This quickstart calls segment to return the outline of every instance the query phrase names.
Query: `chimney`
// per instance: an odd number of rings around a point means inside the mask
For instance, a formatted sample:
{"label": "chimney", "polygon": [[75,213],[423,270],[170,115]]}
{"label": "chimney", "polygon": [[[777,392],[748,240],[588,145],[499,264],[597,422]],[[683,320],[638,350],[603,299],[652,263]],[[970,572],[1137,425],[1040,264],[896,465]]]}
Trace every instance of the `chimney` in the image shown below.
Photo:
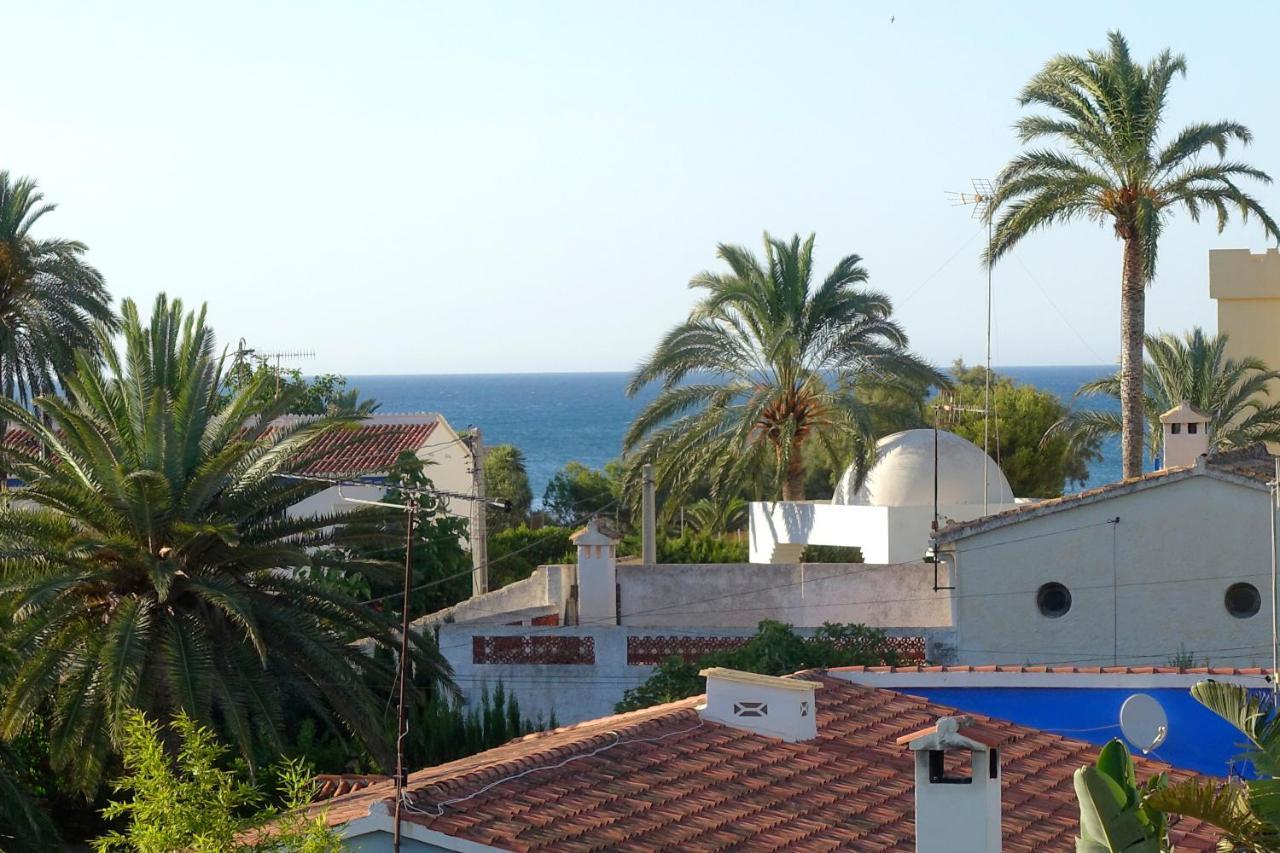
{"label": "chimney", "polygon": [[967,717],[941,717],[934,726],[897,739],[898,745],[907,745],[915,755],[915,820],[917,853],[998,853],[1002,848],[1001,825],[1001,786],[998,745],[1001,739],[992,733],[971,727]]}
{"label": "chimney", "polygon": [[1162,469],[1194,465],[1199,457],[1209,452],[1209,429],[1210,417],[1185,401],[1160,416],[1163,439],[1163,458]]}
{"label": "chimney", "polygon": [[577,548],[578,624],[618,625],[616,569],[616,548],[618,540],[601,529],[598,518],[592,518],[587,525],[570,538]]}
{"label": "chimney", "polygon": [[815,690],[821,687],[820,683],[798,679],[770,676],[717,667],[702,670],[699,674],[707,679],[706,703],[699,711],[703,719],[790,742],[809,740],[817,736]]}

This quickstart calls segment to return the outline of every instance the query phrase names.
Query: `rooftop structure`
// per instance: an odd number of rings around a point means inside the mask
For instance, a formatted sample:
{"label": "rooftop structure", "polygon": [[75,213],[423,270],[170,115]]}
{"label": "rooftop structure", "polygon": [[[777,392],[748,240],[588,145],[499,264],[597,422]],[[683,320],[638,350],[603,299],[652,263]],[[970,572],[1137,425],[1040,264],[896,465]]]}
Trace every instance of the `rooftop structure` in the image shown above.
{"label": "rooftop structure", "polygon": [[[1280,252],[1273,248],[1261,253],[1252,253],[1247,249],[1213,250],[1209,252],[1209,294],[1217,302],[1218,332],[1228,336],[1226,354],[1228,358],[1258,357],[1272,369],[1280,369]],[[1280,390],[1272,386],[1270,393],[1273,400],[1280,396]]]}

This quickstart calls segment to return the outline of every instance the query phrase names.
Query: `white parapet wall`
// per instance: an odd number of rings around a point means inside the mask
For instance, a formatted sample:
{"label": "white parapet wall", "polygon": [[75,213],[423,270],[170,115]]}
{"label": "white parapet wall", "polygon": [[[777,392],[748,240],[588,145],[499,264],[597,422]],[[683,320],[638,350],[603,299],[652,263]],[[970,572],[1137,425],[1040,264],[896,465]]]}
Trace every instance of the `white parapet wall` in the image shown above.
{"label": "white parapet wall", "polygon": [[[930,545],[934,509],[929,506],[876,506],[811,502],[751,502],[750,509],[749,560],[753,563],[778,563],[797,562],[805,545],[858,547],[866,563],[903,563],[920,561]],[[952,504],[938,507],[941,524],[974,519],[1013,508],[1017,503],[991,503],[985,506],[981,504]]]}
{"label": "white parapet wall", "polygon": [[[739,644],[755,634],[755,628],[641,628],[621,626],[534,627],[447,623],[437,625],[439,648],[450,665],[465,702],[478,704],[485,690],[492,692],[500,682],[505,692],[518,698],[522,716],[549,721],[553,711],[558,723],[564,725],[612,714],[627,689],[641,685],[653,672],[657,663],[672,655],[701,655]],[[885,632],[898,638],[904,656],[923,655],[930,660],[947,660],[954,643],[949,629],[894,628]],[[813,629],[798,628],[796,633],[811,634]]]}

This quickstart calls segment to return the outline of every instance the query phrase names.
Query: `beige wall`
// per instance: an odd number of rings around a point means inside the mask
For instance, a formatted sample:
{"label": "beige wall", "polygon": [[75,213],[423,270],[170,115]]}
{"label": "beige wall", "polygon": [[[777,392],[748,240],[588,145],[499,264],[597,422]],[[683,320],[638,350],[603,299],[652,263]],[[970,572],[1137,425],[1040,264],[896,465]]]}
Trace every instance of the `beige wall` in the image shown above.
{"label": "beige wall", "polygon": [[[1227,355],[1233,358],[1257,356],[1273,369],[1280,369],[1280,252],[1272,248],[1263,253],[1253,253],[1246,249],[1212,250],[1209,254],[1210,278],[1210,295],[1217,302],[1218,318],[1218,331],[1229,335]],[[1280,397],[1280,389],[1273,388],[1270,393]]]}
{"label": "beige wall", "polygon": [[[955,543],[955,603],[957,658],[961,663],[1050,663],[1165,665],[1184,646],[1197,663],[1270,665],[1270,562],[1267,490],[1203,476],[1192,476],[1001,528]],[[1237,580],[1252,583],[1263,596],[1262,610],[1250,619],[1235,618],[1224,609],[1224,593]],[[1071,611],[1057,619],[1041,615],[1035,600],[1038,588],[1051,580],[1065,584],[1073,595]],[[1118,516],[1119,524],[1105,523]]]}

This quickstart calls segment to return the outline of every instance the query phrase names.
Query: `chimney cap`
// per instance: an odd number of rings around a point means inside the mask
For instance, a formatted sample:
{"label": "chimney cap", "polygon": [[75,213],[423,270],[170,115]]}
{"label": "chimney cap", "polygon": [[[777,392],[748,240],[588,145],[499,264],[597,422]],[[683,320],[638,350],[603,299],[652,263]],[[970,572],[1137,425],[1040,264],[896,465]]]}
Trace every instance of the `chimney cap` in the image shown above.
{"label": "chimney cap", "polygon": [[571,535],[570,540],[576,545],[606,545],[617,544],[620,540],[604,527],[597,517],[592,517],[583,528]]}
{"label": "chimney cap", "polygon": [[705,678],[731,682],[748,685],[800,692],[811,692],[825,686],[819,682],[786,677],[764,675],[723,667],[712,667],[700,671],[699,675]]}
{"label": "chimney cap", "polygon": [[1000,746],[1007,738],[994,731],[974,726],[968,716],[940,717],[936,724],[898,738],[896,742],[899,746],[906,745],[913,751],[930,750],[954,750],[965,749],[977,752],[985,752]]}
{"label": "chimney cap", "polygon": [[1160,415],[1159,419],[1162,424],[1174,422],[1183,423],[1193,422],[1200,423],[1207,423],[1211,420],[1211,416],[1192,405],[1189,401],[1183,400],[1176,406]]}

